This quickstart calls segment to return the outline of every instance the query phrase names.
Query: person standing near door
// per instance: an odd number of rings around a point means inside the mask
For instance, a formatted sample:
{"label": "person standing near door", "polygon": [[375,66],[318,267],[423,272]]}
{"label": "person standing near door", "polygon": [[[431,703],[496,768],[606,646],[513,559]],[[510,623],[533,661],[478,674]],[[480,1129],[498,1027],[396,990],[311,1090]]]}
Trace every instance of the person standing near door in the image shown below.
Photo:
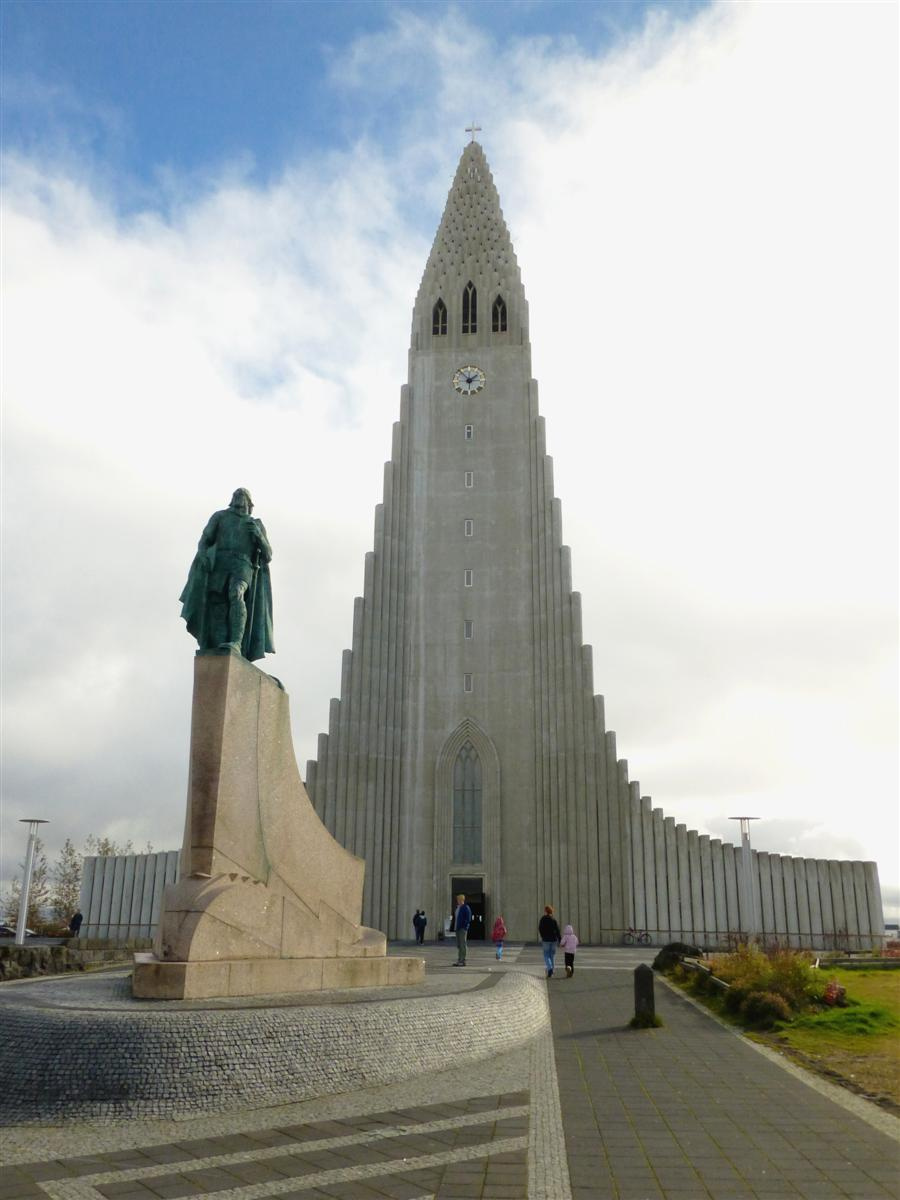
{"label": "person standing near door", "polygon": [[546,976],[548,980],[553,974],[556,949],[561,939],[561,934],[559,926],[554,916],[554,908],[548,904],[544,909],[544,913],[539,922],[539,935],[541,940],[546,970]]}
{"label": "person standing near door", "polygon": [[466,902],[464,893],[456,896],[457,902],[454,919],[454,924],[458,954],[458,961],[453,965],[462,967],[466,966],[467,948],[467,938],[472,919],[472,910]]}

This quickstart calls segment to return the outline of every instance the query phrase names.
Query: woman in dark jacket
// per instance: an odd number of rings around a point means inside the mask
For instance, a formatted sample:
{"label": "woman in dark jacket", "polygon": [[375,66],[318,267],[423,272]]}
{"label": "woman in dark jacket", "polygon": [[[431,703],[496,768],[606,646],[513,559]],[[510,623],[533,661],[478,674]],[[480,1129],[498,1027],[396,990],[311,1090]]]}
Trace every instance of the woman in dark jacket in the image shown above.
{"label": "woman in dark jacket", "polygon": [[561,938],[560,928],[553,914],[554,910],[552,906],[548,905],[544,908],[544,913],[539,922],[539,935],[541,940],[546,970],[547,978],[552,977],[554,969],[554,962],[556,950]]}

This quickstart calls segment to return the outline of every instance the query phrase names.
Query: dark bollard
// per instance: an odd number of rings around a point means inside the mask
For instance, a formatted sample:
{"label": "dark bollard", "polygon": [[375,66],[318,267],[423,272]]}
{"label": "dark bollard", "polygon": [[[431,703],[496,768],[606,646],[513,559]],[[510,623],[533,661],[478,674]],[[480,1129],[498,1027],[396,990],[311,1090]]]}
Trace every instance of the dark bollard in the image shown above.
{"label": "dark bollard", "polygon": [[647,1028],[660,1026],[663,1022],[656,1016],[655,1009],[654,986],[654,974],[652,968],[645,964],[641,964],[634,970],[634,989],[635,1013],[630,1025],[634,1028]]}

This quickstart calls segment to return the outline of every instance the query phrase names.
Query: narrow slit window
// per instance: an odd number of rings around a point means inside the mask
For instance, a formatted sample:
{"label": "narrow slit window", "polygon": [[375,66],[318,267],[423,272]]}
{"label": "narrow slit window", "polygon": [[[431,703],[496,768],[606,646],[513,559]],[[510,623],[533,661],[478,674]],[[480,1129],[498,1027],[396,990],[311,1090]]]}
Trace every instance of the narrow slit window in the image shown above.
{"label": "narrow slit window", "polygon": [[465,488],[474,488],[474,471],[466,471],[465,474]]}
{"label": "narrow slit window", "polygon": [[463,678],[464,684],[464,690],[467,694],[473,692],[473,677],[471,673],[465,673]]}
{"label": "narrow slit window", "polygon": [[473,333],[477,332],[477,293],[474,285],[470,280],[463,290],[462,307],[462,330],[463,334]]}
{"label": "narrow slit window", "polygon": [[[452,808],[453,832],[452,841],[454,862],[461,864],[476,864],[481,862],[483,850],[482,785],[481,765],[477,752],[471,742],[466,742],[458,754],[453,770],[453,785]],[[464,677],[464,690],[474,690],[466,681],[471,681],[471,675]]]}
{"label": "narrow slit window", "polygon": [[507,311],[506,304],[502,297],[498,294],[493,303],[492,310],[492,332],[507,332]]}
{"label": "narrow slit window", "polygon": [[433,335],[447,335],[447,309],[441,297],[439,298],[433,308]]}
{"label": "narrow slit window", "polygon": [[474,637],[474,620],[464,620],[464,640],[472,640]]}
{"label": "narrow slit window", "polygon": [[473,569],[464,569],[464,587],[473,587]]}
{"label": "narrow slit window", "polygon": [[474,535],[474,519],[464,519],[464,536],[471,537]]}
{"label": "narrow slit window", "polygon": [[474,426],[471,424],[466,424],[464,427],[464,440],[474,440]]}

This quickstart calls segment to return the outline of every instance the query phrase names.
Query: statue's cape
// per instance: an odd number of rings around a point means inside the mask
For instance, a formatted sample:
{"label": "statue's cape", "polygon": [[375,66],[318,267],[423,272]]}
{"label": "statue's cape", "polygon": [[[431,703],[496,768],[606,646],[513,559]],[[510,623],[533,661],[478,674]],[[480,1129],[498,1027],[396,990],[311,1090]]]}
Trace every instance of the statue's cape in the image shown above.
{"label": "statue's cape", "polygon": [[182,617],[186,622],[189,633],[196,639],[201,647],[206,644],[206,622],[207,612],[206,595],[209,576],[214,563],[214,547],[208,547],[198,551],[191,565],[187,582],[179,598],[182,604]]}
{"label": "statue's cape", "polygon": [[250,661],[258,660],[268,653],[274,653],[273,628],[273,606],[269,565],[262,562],[254,572],[254,579],[245,596],[248,618],[242,645],[242,655]]}
{"label": "statue's cape", "polygon": [[[244,597],[248,615],[241,650],[242,655],[252,662],[275,651],[273,637],[273,606],[270,574],[268,564],[263,562],[254,571],[253,580]],[[207,644],[206,627],[208,610],[207,593],[209,577],[215,563],[215,547],[211,546],[198,551],[191,565],[187,582],[179,598],[182,604],[182,616],[190,633],[202,648]]]}

